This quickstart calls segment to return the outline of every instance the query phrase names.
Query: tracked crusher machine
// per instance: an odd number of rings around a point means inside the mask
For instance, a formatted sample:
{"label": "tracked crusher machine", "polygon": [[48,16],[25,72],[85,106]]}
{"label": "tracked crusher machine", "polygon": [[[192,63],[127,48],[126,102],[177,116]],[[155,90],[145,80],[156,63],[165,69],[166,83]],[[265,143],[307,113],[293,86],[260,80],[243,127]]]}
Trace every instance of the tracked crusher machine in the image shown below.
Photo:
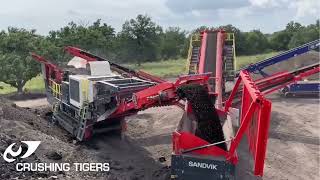
{"label": "tracked crusher machine", "polygon": [[[155,106],[176,105],[185,110],[177,129],[172,135],[172,144],[173,148],[171,164],[171,179],[184,180],[207,179],[236,179],[235,169],[238,162],[237,149],[242,138],[246,134],[251,155],[254,162],[253,169],[255,175],[262,176],[266,151],[271,109],[271,102],[264,97],[264,95],[279,89],[302,78],[319,72],[319,63],[290,72],[282,72],[255,80],[250,77],[253,71],[249,68],[235,73],[235,39],[234,34],[220,30],[218,31],[204,31],[191,37],[188,61],[188,75],[181,76],[174,82],[169,82],[144,72],[132,70],[75,47],[66,47],[65,51],[74,56],[66,68],[61,68],[42,57],[33,53],[33,57],[42,64],[42,71],[45,83],[48,101],[53,105],[53,118],[64,128],[80,141],[89,140],[93,134],[117,129],[122,135],[126,128],[125,117],[136,113],[141,110]],[[231,91],[226,88],[227,80],[235,83]]]}

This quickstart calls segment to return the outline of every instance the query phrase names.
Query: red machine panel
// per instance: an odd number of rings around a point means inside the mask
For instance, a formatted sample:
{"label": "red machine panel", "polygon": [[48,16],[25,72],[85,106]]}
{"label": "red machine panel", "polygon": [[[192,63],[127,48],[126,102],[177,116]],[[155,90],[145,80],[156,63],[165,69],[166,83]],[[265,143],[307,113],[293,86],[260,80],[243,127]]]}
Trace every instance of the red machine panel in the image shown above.
{"label": "red machine panel", "polygon": [[233,141],[232,141],[229,153],[230,157],[232,156],[239,144],[244,134],[248,135],[247,136],[250,153],[252,154],[254,161],[254,174],[259,176],[263,175],[264,162],[266,154],[268,135],[270,121],[271,109],[271,102],[264,98],[263,94],[259,90],[249,75],[248,71],[241,71],[240,75],[232,92],[229,98],[226,103],[225,110],[228,111],[236,94],[238,90],[242,90],[242,99],[240,119],[240,126]]}

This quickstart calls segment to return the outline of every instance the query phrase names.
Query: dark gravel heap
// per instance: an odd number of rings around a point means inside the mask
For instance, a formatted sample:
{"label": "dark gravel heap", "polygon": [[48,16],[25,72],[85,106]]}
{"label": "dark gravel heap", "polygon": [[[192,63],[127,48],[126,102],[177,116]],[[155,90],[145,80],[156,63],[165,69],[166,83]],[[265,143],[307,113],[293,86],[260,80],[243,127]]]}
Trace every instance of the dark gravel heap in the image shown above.
{"label": "dark gravel heap", "polygon": [[[196,84],[190,84],[179,87],[177,90],[177,94],[180,98],[184,99],[184,98],[188,100],[191,104],[192,109],[195,116],[197,120],[198,127],[197,127],[195,135],[209,142],[209,143],[213,143],[220,142],[225,140],[222,128],[217,111],[215,110],[214,105],[212,98],[210,99],[208,91],[206,87]],[[226,144],[223,143],[216,146],[226,150]]]}
{"label": "dark gravel heap", "polygon": [[[44,172],[36,171],[38,172],[28,171],[16,171],[16,164],[19,163],[41,163],[41,160],[34,154],[31,155],[31,156],[25,159],[19,157],[13,162],[11,163],[5,162],[2,156],[0,156],[0,178],[1,180],[12,179],[37,179],[42,178],[46,179],[59,174],[61,172],[50,172],[46,171]],[[9,136],[2,134],[0,134],[0,152],[3,153],[8,146],[13,143],[18,143],[13,147],[15,152],[21,144],[22,149],[22,153],[20,154],[24,154],[27,150],[27,146],[23,143],[20,143],[20,140],[16,139],[18,138],[14,136]]]}

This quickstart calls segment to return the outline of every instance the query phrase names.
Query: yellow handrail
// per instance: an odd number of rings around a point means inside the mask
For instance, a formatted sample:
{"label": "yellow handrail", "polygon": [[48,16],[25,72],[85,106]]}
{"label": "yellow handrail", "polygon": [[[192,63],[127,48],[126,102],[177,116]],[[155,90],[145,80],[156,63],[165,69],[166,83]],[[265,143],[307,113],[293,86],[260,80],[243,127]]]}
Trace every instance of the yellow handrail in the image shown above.
{"label": "yellow handrail", "polygon": [[88,101],[89,86],[89,81],[87,79],[83,79],[82,81],[81,79],[81,89],[84,99],[84,101]]}
{"label": "yellow handrail", "polygon": [[233,51],[234,66],[234,69],[236,69],[236,50],[235,37],[234,33],[226,33],[226,41],[232,41]]}
{"label": "yellow handrail", "polygon": [[52,92],[52,95],[57,98],[60,99],[61,95],[61,85],[57,83],[51,79],[49,79],[50,84],[49,85],[50,88]]}
{"label": "yellow handrail", "polygon": [[[187,72],[190,72],[190,67],[192,55],[192,51],[193,47],[196,43],[199,43],[200,45],[201,39],[200,34],[193,34],[192,36],[191,34],[190,40],[188,53],[187,62],[188,60],[187,67]],[[198,67],[194,67],[195,68],[194,70],[198,69],[196,68]]]}
{"label": "yellow handrail", "polygon": [[227,37],[226,35],[226,40],[228,41],[232,41],[236,38],[234,38],[234,33],[226,33]]}
{"label": "yellow handrail", "polygon": [[85,79],[82,80],[81,81],[81,89],[83,96],[84,100],[83,98],[83,103],[80,109],[80,117],[85,120],[88,109],[89,87],[89,80]]}

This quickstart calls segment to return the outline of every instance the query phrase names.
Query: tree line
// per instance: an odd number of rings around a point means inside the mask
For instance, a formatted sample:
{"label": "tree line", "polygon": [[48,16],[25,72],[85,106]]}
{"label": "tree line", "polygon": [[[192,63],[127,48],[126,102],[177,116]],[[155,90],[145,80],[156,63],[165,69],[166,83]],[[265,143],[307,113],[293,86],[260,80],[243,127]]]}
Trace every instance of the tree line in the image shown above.
{"label": "tree line", "polygon": [[228,25],[217,27],[210,27],[202,26],[196,29],[187,31],[177,27],[170,27],[165,29],[155,23],[148,15],[138,15],[137,17],[124,22],[120,31],[117,33],[113,27],[103,22],[99,19],[89,25],[78,24],[71,22],[66,26],[59,29],[50,31],[48,35],[45,36],[37,34],[35,30],[28,30],[14,27],[10,27],[6,30],[0,31],[0,81],[7,83],[21,91],[26,82],[37,75],[40,70],[39,65],[35,61],[31,59],[29,52],[35,52],[43,56],[56,63],[64,63],[71,58],[62,51],[65,46],[75,46],[89,51],[107,58],[115,62],[122,63],[132,63],[140,65],[142,62],[162,60],[182,58],[186,58],[191,34],[207,29],[224,29],[228,32],[234,32],[236,40],[236,51],[237,55],[247,55],[263,53],[271,51],[283,51],[319,38],[320,29],[319,20],[312,24],[304,26],[297,22],[289,22],[285,29],[271,34],[265,34],[258,30],[253,30],[249,32],[244,32],[232,25]]}

